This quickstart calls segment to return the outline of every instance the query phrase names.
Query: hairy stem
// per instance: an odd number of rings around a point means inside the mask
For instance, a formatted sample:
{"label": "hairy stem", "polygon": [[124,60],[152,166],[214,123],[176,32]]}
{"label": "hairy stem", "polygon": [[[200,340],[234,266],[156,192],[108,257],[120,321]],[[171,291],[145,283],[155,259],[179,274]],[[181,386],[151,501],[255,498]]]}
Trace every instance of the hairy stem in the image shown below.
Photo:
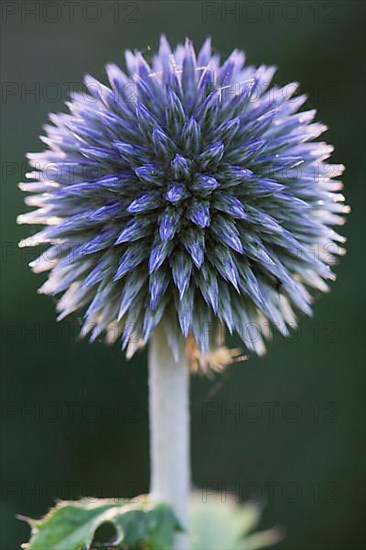
{"label": "hairy stem", "polygon": [[[187,528],[188,501],[190,490],[190,432],[189,405],[189,370],[183,342],[180,350],[178,362],[175,362],[166,340],[163,330],[159,328],[152,337],[149,350],[149,381],[150,403],[150,443],[151,465],[151,496],[153,500],[169,503],[175,512],[176,516],[183,528]],[[174,550],[189,550],[188,536],[185,532],[176,536]]]}

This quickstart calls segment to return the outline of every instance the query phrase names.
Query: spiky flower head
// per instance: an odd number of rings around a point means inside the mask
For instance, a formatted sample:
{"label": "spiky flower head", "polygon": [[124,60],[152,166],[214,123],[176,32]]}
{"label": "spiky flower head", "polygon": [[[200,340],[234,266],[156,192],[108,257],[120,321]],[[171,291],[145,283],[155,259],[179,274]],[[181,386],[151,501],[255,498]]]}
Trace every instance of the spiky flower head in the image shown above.
{"label": "spiky flower head", "polygon": [[158,53],[149,63],[140,52],[126,52],[127,75],[112,63],[105,68],[110,84],[109,88],[89,76],[84,79],[89,93],[74,93],[68,105],[71,114],[50,115],[53,125],[45,125],[47,151],[27,155],[34,170],[29,176],[34,182],[21,184],[21,189],[33,193],[25,202],[38,209],[19,217],[19,223],[44,224],[46,228],[22,242],[21,246],[50,245],[32,265],[34,272],[49,270],[49,277],[39,292],[59,296],[59,320],[76,311],[83,311],[83,334],[89,334],[92,340],[105,333],[109,342],[120,338],[129,355],[138,347],[144,345],[162,322],[170,346],[175,353],[182,335],[201,357],[212,354],[224,329],[238,333],[248,349],[264,353],[264,337],[269,337],[272,324],[283,334],[296,325],[296,312],[310,313],[314,293],[329,290],[326,280],[335,278],[330,267],[343,250],[338,244],[345,241],[331,227],[343,223],[348,208],[342,204],[341,183],[333,179],[341,174],[344,166],[325,163],[334,148],[315,139],[327,129],[323,124],[313,122],[315,110],[299,111],[307,97],[295,94],[297,84],[269,87],[276,68],[246,66],[244,53],[235,50],[222,64],[207,39],[197,56],[189,39],[173,51],[163,36]]}

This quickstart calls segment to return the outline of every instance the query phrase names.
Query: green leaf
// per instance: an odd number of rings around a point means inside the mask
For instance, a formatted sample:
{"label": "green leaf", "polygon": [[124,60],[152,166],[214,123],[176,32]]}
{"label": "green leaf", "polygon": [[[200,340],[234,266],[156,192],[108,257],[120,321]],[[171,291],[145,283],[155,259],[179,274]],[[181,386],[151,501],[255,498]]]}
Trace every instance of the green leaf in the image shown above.
{"label": "green leaf", "polygon": [[123,543],[123,547],[133,547],[139,544],[143,543],[153,550],[171,550],[173,542],[174,533],[181,530],[179,525],[171,509],[168,505],[162,503],[151,507],[148,511],[144,511],[135,507],[131,506],[128,511],[118,515],[115,519],[114,523],[123,535],[117,542],[119,544]]}
{"label": "green leaf", "polygon": [[[122,550],[139,548],[145,550],[172,550],[174,535],[180,528],[170,506],[162,503],[153,504],[146,495],[127,501],[99,500],[93,503],[87,500],[59,502],[42,520],[27,520],[32,529],[32,535],[28,544],[24,544],[23,548],[30,550],[86,550],[99,548],[94,540],[95,533],[102,524],[111,523],[115,529],[115,538],[108,543],[108,547]],[[264,531],[251,533],[260,521],[260,509],[253,504],[238,505],[228,496],[221,494],[207,496],[206,503],[197,493],[191,499],[188,529],[192,543],[192,550],[257,550],[274,544],[283,538],[283,534],[279,529],[275,528]]]}
{"label": "green leaf", "polygon": [[177,521],[170,507],[165,504],[152,504],[146,496],[135,498],[133,503],[124,501],[101,500],[96,503],[92,503],[87,500],[59,502],[42,520],[27,520],[32,528],[32,535],[29,543],[22,545],[26,550],[82,550],[91,548],[95,533],[100,526],[106,523],[110,523],[116,528],[116,537],[110,544],[117,548],[133,548],[140,545],[149,550],[168,550],[172,548],[174,533],[180,529]]}
{"label": "green leaf", "polygon": [[192,550],[255,550],[276,544],[284,537],[283,533],[278,527],[257,533],[250,534],[260,521],[260,509],[256,505],[248,503],[241,506],[237,505],[234,500],[225,494],[209,495],[204,503],[202,496],[197,493],[193,497],[191,501],[189,521],[189,530],[192,540]]}

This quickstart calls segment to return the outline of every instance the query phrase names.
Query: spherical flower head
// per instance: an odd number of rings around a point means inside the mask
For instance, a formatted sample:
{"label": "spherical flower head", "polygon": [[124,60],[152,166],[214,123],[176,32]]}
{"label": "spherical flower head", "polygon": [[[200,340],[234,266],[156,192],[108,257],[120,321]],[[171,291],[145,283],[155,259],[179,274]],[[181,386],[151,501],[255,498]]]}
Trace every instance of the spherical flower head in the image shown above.
{"label": "spherical flower head", "polygon": [[106,66],[109,88],[87,75],[85,83],[89,93],[74,93],[68,105],[71,114],[50,115],[52,125],[45,125],[47,151],[27,155],[34,170],[29,176],[34,181],[20,185],[22,190],[34,193],[25,202],[38,208],[19,217],[19,223],[44,224],[46,228],[21,242],[21,246],[49,245],[42,255],[31,264],[34,272],[49,271],[49,275],[40,292],[60,297],[57,307],[60,320],[75,311],[83,311],[83,335],[89,334],[92,341],[104,333],[110,343],[120,338],[129,355],[148,342],[157,325],[163,325],[170,348],[176,355],[182,336],[201,357],[212,355],[216,346],[224,357],[221,337],[225,330],[238,333],[247,348],[261,354],[265,351],[264,341],[273,325],[284,335],[295,325],[297,311],[310,315],[314,294],[328,290],[327,280],[334,278],[331,268],[344,240],[331,227],[342,224],[348,208],[343,204],[342,185],[336,178],[343,172],[343,166],[326,164],[333,147],[316,140],[327,128],[313,121],[315,110],[299,111],[307,97],[296,94],[297,84],[269,87],[275,68],[247,66],[243,52],[235,51],[221,64],[208,39],[197,55],[189,39],[172,51],[165,37],[161,37],[159,52],[149,63],[140,52],[126,52],[127,74],[112,64]]}

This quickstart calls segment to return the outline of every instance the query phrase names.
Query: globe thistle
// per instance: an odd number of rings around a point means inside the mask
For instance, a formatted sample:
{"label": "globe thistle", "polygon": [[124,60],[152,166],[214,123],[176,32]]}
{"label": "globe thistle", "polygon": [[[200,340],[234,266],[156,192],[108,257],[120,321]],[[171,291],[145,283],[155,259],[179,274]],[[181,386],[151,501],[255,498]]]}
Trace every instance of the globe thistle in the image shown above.
{"label": "globe thistle", "polygon": [[299,111],[307,97],[296,94],[297,84],[269,87],[276,68],[246,66],[244,53],[236,50],[221,64],[207,39],[197,56],[189,39],[173,51],[164,36],[158,52],[149,63],[140,52],[126,52],[127,75],[112,63],[106,66],[109,88],[88,75],[84,80],[89,93],[74,93],[67,105],[71,114],[50,115],[51,125],[45,125],[47,150],[27,155],[34,170],[27,176],[34,181],[20,184],[20,189],[32,193],[25,202],[36,209],[19,217],[19,223],[44,224],[46,228],[21,242],[21,246],[49,245],[31,265],[35,272],[49,271],[49,277],[39,292],[58,297],[59,320],[76,311],[83,312],[83,334],[94,340],[103,334],[110,343],[119,338],[128,355],[147,343],[158,325],[163,325],[169,345],[176,355],[182,335],[200,365],[218,349],[225,364],[232,356],[222,350],[223,331],[239,334],[247,349],[262,355],[273,325],[285,336],[295,324],[298,311],[310,315],[315,294],[328,291],[327,280],[335,279],[331,269],[345,239],[331,228],[344,222],[343,214],[348,212],[337,178],[345,167],[325,163],[334,148],[317,140],[327,127],[314,121],[315,110]]}

